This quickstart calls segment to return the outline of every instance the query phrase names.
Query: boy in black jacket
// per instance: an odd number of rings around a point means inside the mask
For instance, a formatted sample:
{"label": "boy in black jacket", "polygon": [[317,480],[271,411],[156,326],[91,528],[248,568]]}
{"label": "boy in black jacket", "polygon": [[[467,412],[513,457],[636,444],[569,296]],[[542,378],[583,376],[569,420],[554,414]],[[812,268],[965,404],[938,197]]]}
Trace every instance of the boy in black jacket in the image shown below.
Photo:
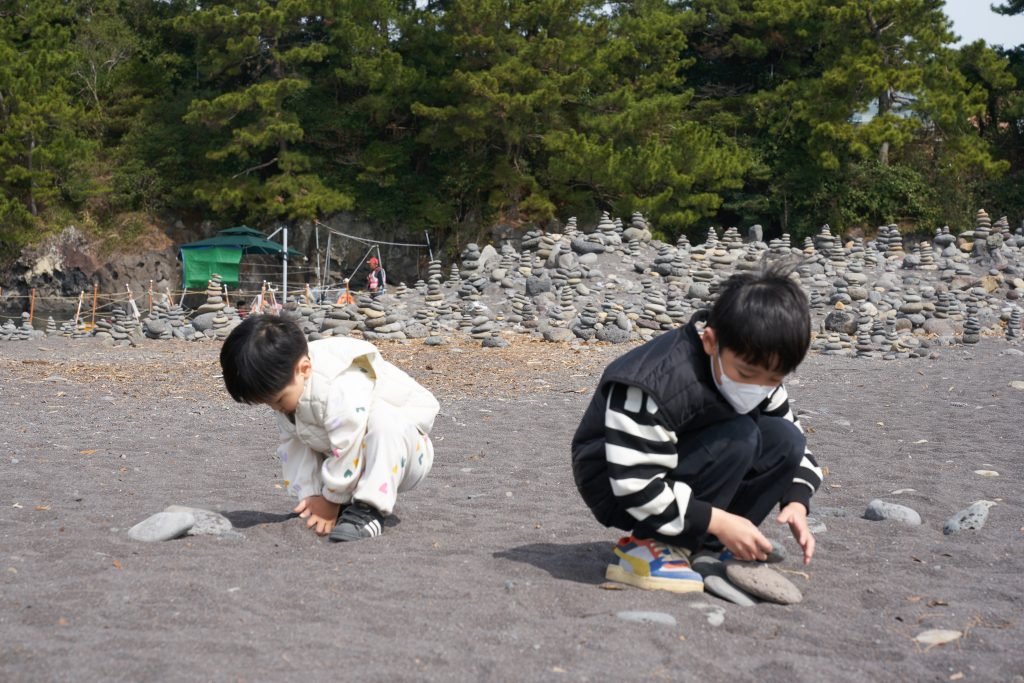
{"label": "boy in black jacket", "polygon": [[711,312],[699,311],[685,327],[668,332],[618,358],[607,367],[571,444],[575,484],[600,523],[630,532],[613,548],[619,562],[609,565],[606,578],[644,588],[680,592],[703,591],[703,580],[689,565],[690,556],[700,550],[727,550],[738,560],[765,560],[772,545],[757,527],[777,503],[782,508],[776,520],[787,524],[802,549],[805,564],[810,561],[816,543],[806,524],[810,498],[821,483],[822,473],[805,444],[804,434],[790,406],[782,380],[802,362],[810,342],[809,305],[800,285],[791,278],[792,266],[776,264],[759,273],[736,274],[724,283]]}

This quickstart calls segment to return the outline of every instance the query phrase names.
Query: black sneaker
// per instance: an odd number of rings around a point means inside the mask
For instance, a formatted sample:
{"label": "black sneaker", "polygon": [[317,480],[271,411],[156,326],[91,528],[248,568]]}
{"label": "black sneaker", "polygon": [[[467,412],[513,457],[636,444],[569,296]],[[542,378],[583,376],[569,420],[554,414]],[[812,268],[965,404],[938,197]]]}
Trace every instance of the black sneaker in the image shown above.
{"label": "black sneaker", "polygon": [[382,532],[384,516],[374,508],[361,502],[356,502],[342,509],[337,524],[330,534],[329,539],[335,542],[355,541],[379,536]]}

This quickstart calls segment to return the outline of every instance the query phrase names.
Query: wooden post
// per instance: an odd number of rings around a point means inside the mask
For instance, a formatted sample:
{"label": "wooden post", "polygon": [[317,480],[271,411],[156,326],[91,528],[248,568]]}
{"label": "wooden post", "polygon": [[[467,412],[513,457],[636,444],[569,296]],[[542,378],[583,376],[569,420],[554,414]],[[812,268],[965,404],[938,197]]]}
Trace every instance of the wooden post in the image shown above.
{"label": "wooden post", "polygon": [[148,304],[149,314],[152,315],[153,299],[153,280],[150,280],[149,283],[148,300]]}
{"label": "wooden post", "polygon": [[30,302],[30,315],[29,322],[31,326],[34,317],[35,299],[35,295],[36,289],[32,287],[31,291]]}
{"label": "wooden post", "polygon": [[84,289],[80,293],[79,303],[78,303],[74,320],[74,326],[77,328],[80,317],[81,310],[84,300]]}
{"label": "wooden post", "polygon": [[308,282],[305,286],[305,291],[306,301],[308,306],[312,306],[313,304],[312,294]]}
{"label": "wooden post", "polygon": [[186,288],[183,284],[183,290],[181,298],[179,302],[179,307],[183,307],[183,302],[187,292],[187,287]]}
{"label": "wooden post", "polygon": [[132,314],[135,320],[139,320],[141,317],[128,284],[126,282],[126,289],[128,296],[130,306],[132,310]]}
{"label": "wooden post", "polygon": [[224,298],[224,302],[226,307],[230,307],[229,295],[227,285],[222,283],[222,291]]}
{"label": "wooden post", "polygon": [[94,286],[92,302],[92,308],[91,323],[94,328],[96,321],[97,304],[98,292],[98,283],[94,283]]}

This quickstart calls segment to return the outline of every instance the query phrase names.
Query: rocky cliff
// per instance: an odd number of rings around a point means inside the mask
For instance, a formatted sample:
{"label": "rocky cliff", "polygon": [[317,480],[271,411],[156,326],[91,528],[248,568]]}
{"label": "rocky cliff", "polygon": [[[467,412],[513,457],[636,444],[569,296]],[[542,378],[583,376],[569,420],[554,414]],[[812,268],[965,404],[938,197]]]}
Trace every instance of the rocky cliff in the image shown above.
{"label": "rocky cliff", "polygon": [[[180,244],[212,235],[228,225],[204,224],[191,230],[179,222],[166,229],[150,226],[143,235],[127,245],[112,244],[110,239],[103,240],[78,227],[71,226],[33,246],[25,249],[15,261],[0,269],[0,316],[16,316],[29,309],[29,294],[35,289],[36,313],[66,320],[73,316],[78,296],[83,290],[89,298],[96,284],[101,297],[124,297],[128,285],[139,303],[144,301],[151,282],[156,292],[181,292],[182,271],[177,248]],[[443,247],[435,234],[430,236],[431,249],[427,248],[428,238],[425,231],[414,228],[381,226],[359,219],[351,214],[339,214],[322,222],[297,224],[289,227],[289,246],[302,252],[305,258],[289,261],[289,289],[298,288],[307,283],[314,284],[329,271],[331,281],[338,282],[344,277],[352,277],[355,288],[361,288],[367,269],[359,264],[371,253],[380,255],[391,283],[406,281],[411,284],[425,275],[429,256],[441,257]],[[243,259],[243,280],[256,289],[262,279],[280,283],[280,264],[272,257]],[[267,235],[275,228],[264,228]]]}

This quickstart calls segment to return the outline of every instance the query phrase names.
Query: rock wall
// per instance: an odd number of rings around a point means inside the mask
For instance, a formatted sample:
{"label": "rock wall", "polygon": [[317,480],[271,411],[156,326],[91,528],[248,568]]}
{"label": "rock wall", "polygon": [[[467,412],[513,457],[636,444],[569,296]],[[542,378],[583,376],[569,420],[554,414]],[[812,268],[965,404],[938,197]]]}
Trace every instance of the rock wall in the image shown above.
{"label": "rock wall", "polygon": [[[213,235],[229,225],[218,226],[206,222],[191,231],[178,221],[170,230],[175,238],[155,226],[131,248],[110,248],[74,225],[32,247],[26,248],[15,262],[0,270],[0,316],[18,316],[29,309],[29,293],[36,288],[36,312],[63,320],[73,316],[77,298],[82,290],[90,297],[95,283],[99,285],[100,296],[124,295],[128,285],[141,306],[152,280],[156,292],[181,292],[182,271],[176,245]],[[426,246],[427,237],[422,230],[384,226],[361,220],[352,214],[341,213],[319,224],[304,222],[289,227],[289,246],[302,252],[306,258],[290,260],[289,289],[293,290],[305,283],[315,284],[327,254],[329,231],[337,231],[330,239],[330,273],[334,282],[352,275],[354,290],[362,289],[368,271],[365,265],[355,270],[370,249],[369,240]],[[423,246],[380,245],[379,250],[390,283],[409,282],[425,277],[431,251]],[[243,260],[243,279],[258,282],[261,278],[276,282],[280,279],[280,268],[270,256]],[[433,252],[436,256],[442,247],[434,242]],[[263,230],[268,235],[275,229],[271,227]]]}
{"label": "rock wall", "polygon": [[181,273],[173,242],[164,234],[148,235],[143,242],[147,245],[131,252],[113,251],[109,254],[101,254],[98,242],[76,227],[71,226],[33,247],[25,248],[19,258],[0,273],[0,286],[4,287],[0,299],[0,315],[17,315],[29,307],[29,295],[32,289],[36,289],[36,310],[44,314],[65,317],[74,314],[74,302],[60,300],[75,298],[83,291],[91,295],[94,283],[98,285],[101,295],[125,294],[127,284],[138,299],[144,298],[151,280],[158,291],[180,289]]}

